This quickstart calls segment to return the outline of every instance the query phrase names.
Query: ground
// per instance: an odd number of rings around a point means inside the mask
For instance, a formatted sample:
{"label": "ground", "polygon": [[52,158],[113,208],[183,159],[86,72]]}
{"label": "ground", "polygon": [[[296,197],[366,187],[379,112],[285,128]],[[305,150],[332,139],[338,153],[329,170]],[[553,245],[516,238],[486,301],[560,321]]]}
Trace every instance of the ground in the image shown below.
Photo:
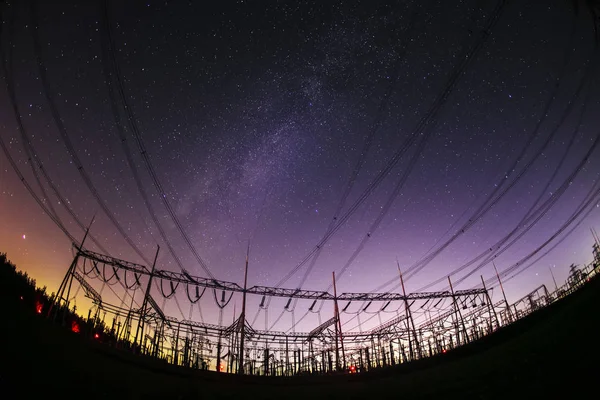
{"label": "ground", "polygon": [[203,371],[193,371],[143,359],[93,343],[58,326],[6,299],[2,301],[6,323],[2,327],[0,337],[5,346],[0,357],[0,399],[52,398],[61,399],[234,399],[241,398],[280,399],[298,398],[315,399],[384,398],[453,399],[560,398],[600,398],[598,383],[600,368],[597,361],[600,354],[597,337],[600,324],[600,279],[593,279],[579,291],[484,339],[449,353],[423,361],[377,371],[373,373],[326,377],[298,377],[292,378],[240,377]]}

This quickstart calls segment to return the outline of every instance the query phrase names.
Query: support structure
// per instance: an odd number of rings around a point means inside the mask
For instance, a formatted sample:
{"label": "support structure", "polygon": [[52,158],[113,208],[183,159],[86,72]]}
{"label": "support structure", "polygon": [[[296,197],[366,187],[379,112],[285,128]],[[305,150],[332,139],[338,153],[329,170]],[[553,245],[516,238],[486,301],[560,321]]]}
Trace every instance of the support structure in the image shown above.
{"label": "support structure", "polygon": [[[452,295],[455,312],[458,314],[463,333],[464,337],[465,343],[469,341],[469,338],[467,333],[466,330],[463,317],[457,302],[456,297],[454,294],[454,292],[450,276],[448,276],[448,280],[450,288]],[[456,331],[457,337],[456,337],[458,345],[459,343],[460,345],[460,340],[459,329],[457,325]],[[457,320],[457,324],[458,326],[458,322]]]}
{"label": "support structure", "polygon": [[342,353],[342,368],[346,368],[345,352],[344,348],[342,328],[340,319],[339,308],[337,298],[337,291],[336,287],[335,271],[332,272],[333,281],[334,297],[334,312],[336,320],[335,324],[336,330],[336,370],[341,371],[340,364],[338,341],[338,335],[339,339]]}
{"label": "support structure", "polygon": [[[140,343],[146,355],[191,368],[203,368],[242,374],[278,376],[311,373],[341,372],[351,365],[359,372],[409,361],[418,358],[441,353],[448,346],[454,347],[458,342],[453,330],[460,326],[450,321],[453,316],[460,317],[463,331],[473,329],[473,338],[493,323],[493,310],[486,306],[486,289],[450,290],[435,292],[407,293],[401,272],[402,291],[394,293],[338,293],[335,273],[332,273],[332,293],[282,289],[282,293],[289,293],[288,301],[303,298],[309,312],[318,313],[315,305],[319,299],[323,303],[333,302],[334,316],[323,323],[319,314],[319,324],[312,331],[298,332],[292,328],[285,332],[254,329],[246,320],[249,306],[253,304],[247,296],[257,295],[256,287],[248,287],[249,255],[247,251],[243,285],[229,284],[218,281],[196,281],[193,276],[177,275],[160,269],[157,263],[159,248],[151,268],[104,256],[82,249],[79,256],[79,267],[86,261],[76,278],[86,296],[96,298],[86,280],[97,279],[113,285],[113,289],[123,288],[127,294],[135,287],[144,293],[144,304],[135,309],[130,303],[118,305],[102,301],[102,312],[113,317],[113,325],[116,329],[113,341],[126,348],[140,349]],[[157,283],[165,301],[172,298],[178,286],[183,288],[192,306],[201,298],[199,287],[209,287],[219,311],[217,324],[195,321],[191,316],[183,320],[170,316],[158,306],[158,300],[150,288]],[[379,325],[362,326],[359,315],[357,331],[352,328],[342,332],[340,300],[347,301],[346,310],[352,301],[365,301],[374,307],[373,302],[382,302],[379,310],[396,309],[393,319],[382,320],[379,312]],[[473,310],[461,313],[456,307],[473,304]],[[429,313],[429,320],[417,319],[417,310],[422,312]],[[229,311],[227,320],[233,322],[228,326],[223,325],[224,311]],[[241,314],[237,314],[235,304],[241,300]],[[131,327],[134,320],[139,320],[136,333]],[[112,330],[101,332],[105,338],[112,335]],[[97,311],[93,309],[89,320],[95,320]],[[266,301],[260,301],[260,309],[266,309]],[[165,283],[171,287],[171,291],[164,292]],[[437,316],[432,319],[432,310],[437,310]],[[140,284],[140,278],[145,275],[147,280]],[[452,305],[443,299],[454,299]],[[292,316],[292,324],[299,321]],[[270,294],[259,294],[266,298]],[[69,288],[66,280],[65,291]],[[114,285],[118,280],[122,285]]]}
{"label": "support structure", "polygon": [[134,349],[137,344],[138,337],[143,338],[144,327],[147,310],[149,300],[152,281],[154,277],[154,273],[156,266],[156,262],[159,252],[160,248],[157,244],[157,251],[156,251],[152,267],[144,297],[143,303],[141,309],[135,336],[134,339]]}
{"label": "support structure", "polygon": [[[83,246],[88,235],[91,226],[94,221],[95,215],[87,228],[83,238],[80,244],[76,249],[76,253],[73,260],[68,269],[57,291],[52,303],[49,308],[48,313],[49,317],[55,308],[59,308],[63,299],[67,308],[68,306],[71,286],[72,282],[77,266]],[[66,297],[64,294],[66,288],[67,292]],[[53,316],[56,317],[56,312]]]}
{"label": "support structure", "polygon": [[555,278],[551,267],[549,267],[550,273],[553,280],[553,282],[555,286],[555,290],[558,291],[558,286]]}
{"label": "support structure", "polygon": [[242,309],[240,317],[240,339],[239,356],[238,373],[244,375],[244,344],[245,340],[246,304],[248,267],[249,259],[249,245],[248,243],[246,258],[245,262],[244,283],[242,295]]}
{"label": "support structure", "polygon": [[[421,358],[422,356],[418,338],[416,333],[416,329],[409,304],[406,296],[406,292],[402,274],[400,268],[398,260],[397,261],[397,266],[399,274],[402,289],[404,297],[404,301],[406,316],[407,314],[408,321],[411,325],[410,330],[411,328],[414,341],[416,346],[418,357]],[[410,335],[409,337],[409,350],[412,359],[413,348],[410,342]]]}
{"label": "support structure", "polygon": [[494,262],[492,261],[493,266],[503,295],[503,297],[506,307],[507,314],[511,323],[513,320],[513,318],[509,303],[508,302],[503,287],[502,282]]}
{"label": "support structure", "polygon": [[597,233],[593,228],[590,228],[590,230],[592,234],[595,244],[594,248],[595,250],[600,247],[600,238]]}
{"label": "support structure", "polygon": [[[406,297],[408,301],[429,299],[452,298],[452,294],[448,290],[436,292],[421,292],[411,293],[406,296],[396,292],[378,293],[342,293],[337,296],[337,301],[374,301],[378,302],[401,301]],[[176,273],[168,270],[156,269],[153,274],[157,278],[177,283],[225,291],[232,293],[244,291],[243,287],[235,283],[219,280],[192,276],[187,273]],[[334,301],[334,295],[328,292],[286,288],[280,288],[260,286],[247,287],[246,293],[252,295],[298,299],[304,299]],[[130,271],[138,275],[150,275],[150,271],[144,266],[97,253],[86,249],[82,249],[81,256],[105,265],[112,266],[120,270]],[[483,294],[483,289],[455,290],[454,296],[465,296]]]}
{"label": "support structure", "polygon": [[492,319],[492,313],[493,311],[493,316],[496,323],[497,328],[500,328],[499,320],[492,302],[488,292],[486,288],[485,282],[482,275],[480,275],[483,287],[486,293],[485,295],[487,300],[488,308],[489,312],[490,320]]}

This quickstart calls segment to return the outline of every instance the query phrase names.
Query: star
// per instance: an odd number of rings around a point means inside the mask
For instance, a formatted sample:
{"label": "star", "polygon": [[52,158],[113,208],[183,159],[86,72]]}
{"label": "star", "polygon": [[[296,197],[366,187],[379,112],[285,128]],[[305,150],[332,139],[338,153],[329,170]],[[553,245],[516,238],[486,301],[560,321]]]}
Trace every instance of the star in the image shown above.
{"label": "star", "polygon": [[[597,150],[561,195],[561,186],[594,139],[599,97],[597,91],[574,96],[585,71],[594,29],[583,28],[569,41],[555,24],[569,25],[574,15],[555,5],[505,9],[494,28],[493,39],[474,47],[489,16],[459,0],[450,0],[425,10],[426,2],[359,2],[360,6],[342,7],[319,1],[319,7],[282,2],[266,7],[260,2],[232,7],[217,1],[207,13],[202,2],[130,2],[121,16],[100,12],[93,1],[69,10],[38,1],[38,30],[16,29],[13,46],[31,50],[11,59],[17,72],[12,75],[23,131],[12,112],[0,113],[1,137],[28,185],[42,197],[35,203],[11,164],[0,153],[0,253],[32,248],[18,261],[40,275],[59,280],[62,269],[41,272],[40,259],[62,266],[70,256],[71,236],[79,241],[96,213],[85,248],[144,265],[159,245],[158,268],[207,278],[203,264],[219,279],[239,283],[248,240],[252,246],[249,279],[255,285],[275,285],[289,275],[280,286],[325,291],[333,270],[341,292],[368,292],[390,281],[381,291],[393,291],[397,283],[396,262],[411,272],[405,282],[408,293],[442,278],[427,291],[443,290],[450,272],[454,283],[487,260],[485,265],[456,288],[465,289],[497,276],[489,260],[495,260],[499,274],[528,255],[562,226],[599,178]],[[506,279],[507,296],[519,299],[546,278],[549,259],[558,277],[570,263],[587,264],[593,239],[587,227],[600,223],[598,198],[589,196],[589,218],[556,249],[517,279]],[[218,323],[218,312],[211,312],[206,295],[201,301],[207,323]],[[535,261],[571,231],[567,230],[521,265]],[[39,34],[39,57],[30,43],[32,32]],[[114,36],[114,60],[102,45]],[[27,230],[35,232],[35,246],[24,245]],[[273,330],[288,330],[284,317]],[[173,303],[167,303],[168,314],[179,314]],[[297,328],[310,330],[313,322],[304,321]],[[528,36],[536,25],[536,39],[519,40]],[[269,313],[284,308],[274,300]],[[569,65],[563,80],[560,76],[562,64]],[[560,120],[566,121],[555,133],[550,132]],[[51,220],[64,224],[62,233]],[[33,166],[41,182],[34,182]],[[0,96],[9,105],[6,90]],[[589,95],[588,111],[582,104]]]}

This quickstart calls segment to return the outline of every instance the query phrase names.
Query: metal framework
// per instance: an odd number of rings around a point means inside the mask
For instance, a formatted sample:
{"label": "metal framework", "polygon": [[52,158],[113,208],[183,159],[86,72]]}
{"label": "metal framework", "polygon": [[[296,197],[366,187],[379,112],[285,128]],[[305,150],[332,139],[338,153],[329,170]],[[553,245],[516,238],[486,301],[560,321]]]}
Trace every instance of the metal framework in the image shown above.
{"label": "metal framework", "polygon": [[[144,266],[96,253],[79,247],[55,298],[55,304],[69,307],[69,293],[74,279],[83,289],[84,295],[91,299],[96,308],[94,319],[112,345],[147,354],[177,365],[241,374],[289,376],[306,373],[358,372],[393,365],[443,353],[479,338],[559,298],[559,294],[576,288],[562,288],[551,295],[543,285],[508,307],[506,299],[493,303],[487,289],[454,290],[450,281],[450,291],[411,293],[341,293],[255,286],[246,288],[232,282],[201,278]],[[262,297],[258,311],[264,310],[266,318],[268,305],[266,298],[277,297],[289,299],[281,312],[294,314],[296,300],[313,300],[306,313],[319,314],[319,324],[310,331],[296,332],[293,326],[286,332],[257,328],[246,319],[245,298],[248,294]],[[203,297],[207,289],[211,291],[219,312],[219,324],[191,319],[193,306],[205,309],[212,296]],[[111,302],[90,284],[91,279],[118,289],[132,297],[128,305],[124,298],[120,305]],[[190,310],[189,317],[178,318],[169,314],[165,308],[166,301],[174,300],[181,311],[177,294],[185,292]],[[243,307],[230,324],[222,323],[223,310],[229,307],[234,293],[243,295]],[[317,301],[332,303],[333,316],[321,323],[319,310],[314,311]],[[376,316],[380,323],[365,330],[361,327]],[[344,328],[343,319],[347,324],[356,318],[358,330]],[[589,277],[598,270],[597,263],[582,272]],[[347,311],[354,302],[364,302],[355,312]],[[133,306],[136,294],[144,300],[141,306]],[[342,310],[337,308],[337,301],[347,302]],[[381,304],[378,310],[370,307],[373,302]],[[112,324],[105,324],[106,315],[112,318]],[[98,317],[100,309],[105,314],[101,322]],[[159,306],[161,294],[163,305]],[[369,316],[361,321],[360,316]],[[391,317],[381,318],[391,313]]]}
{"label": "metal framework", "polygon": [[99,305],[97,306],[102,306],[102,298],[100,294],[76,271],[73,274],[73,278],[77,280],[83,289],[86,297],[90,298],[94,304]]}
{"label": "metal framework", "polygon": [[[182,283],[187,285],[242,293],[245,292],[249,294],[272,297],[281,297],[297,299],[327,300],[332,301],[336,300],[335,296],[327,292],[296,289],[291,289],[260,286],[254,286],[245,290],[236,283],[192,276],[186,273],[179,273],[156,269],[153,274],[144,266],[97,253],[89,250],[81,249],[80,256],[97,263],[132,272],[138,276],[142,275],[153,276],[177,284]],[[453,294],[447,290],[438,292],[422,292],[405,295],[397,293],[341,293],[336,299],[342,301],[394,301],[452,298]],[[454,296],[464,296],[477,295],[487,293],[484,289],[457,290]]]}

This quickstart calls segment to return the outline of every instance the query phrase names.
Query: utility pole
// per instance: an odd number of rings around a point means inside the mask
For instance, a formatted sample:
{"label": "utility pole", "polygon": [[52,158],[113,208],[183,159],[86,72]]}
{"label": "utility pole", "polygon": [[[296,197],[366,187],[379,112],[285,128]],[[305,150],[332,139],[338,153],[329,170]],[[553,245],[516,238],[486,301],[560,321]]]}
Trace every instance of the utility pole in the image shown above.
{"label": "utility pole", "polygon": [[336,330],[335,328],[336,338],[336,368],[339,372],[340,368],[340,365],[338,341],[338,334],[339,336],[343,360],[343,366],[345,369],[345,355],[342,330],[339,312],[336,284],[335,275],[335,270],[332,273],[333,280],[334,298],[334,311],[336,320],[335,324]]}
{"label": "utility pole", "polygon": [[492,261],[493,266],[496,273],[503,296],[505,302],[506,308],[508,315],[509,319],[512,321],[513,318],[512,315],[509,304],[506,297],[505,292],[503,288],[502,282],[500,278],[499,274],[495,265],[494,261]]}
{"label": "utility pole", "polygon": [[123,332],[124,332],[124,340],[130,341],[131,337],[131,329],[133,314],[133,307],[135,295],[135,291],[131,296],[131,298],[130,307],[125,320]]}
{"label": "utility pole", "polygon": [[[288,336],[286,335],[285,347],[286,357],[286,363],[285,372],[285,376],[289,376],[290,375],[289,370],[290,370],[289,365],[289,349]],[[311,342],[312,344],[312,341]]]}
{"label": "utility pole", "polygon": [[175,365],[179,365],[179,352],[178,347],[180,328],[181,324],[179,321],[177,324],[177,329],[175,341],[174,354],[174,361]]}
{"label": "utility pole", "polygon": [[594,239],[595,243],[593,246],[593,250],[594,262],[593,260],[594,266],[594,270],[598,269],[600,266],[600,238],[599,238],[597,233],[596,232],[593,228],[590,228]]}
{"label": "utility pole", "polygon": [[[227,373],[234,373],[234,367],[236,367],[239,365],[236,361],[236,355],[233,351],[238,348],[238,343],[237,345],[238,337],[237,326],[235,329],[235,335],[230,335],[229,346],[229,355],[230,355],[228,363],[228,368]],[[237,315],[236,310],[236,302],[234,302],[234,307],[232,317],[232,326],[235,325],[236,321],[235,315]],[[235,366],[234,365],[235,362]]]}
{"label": "utility pole", "polygon": [[492,317],[492,312],[493,310],[493,314],[496,324],[497,328],[500,328],[499,320],[494,307],[493,306],[492,302],[486,287],[485,282],[482,275],[480,275],[483,287],[487,300],[489,313],[490,315],[490,320]]}
{"label": "utility pole", "polygon": [[142,306],[140,312],[140,316],[138,322],[134,339],[134,349],[137,342],[138,336],[143,339],[143,334],[146,314],[148,302],[150,295],[151,284],[153,279],[158,255],[159,254],[160,246],[157,245],[157,251],[156,251],[147,286]]}
{"label": "utility pole", "polygon": [[221,330],[219,330],[219,333],[217,347],[217,357],[216,370],[217,372],[221,372],[221,366],[222,368],[221,361]]}
{"label": "utility pole", "polygon": [[[416,330],[414,322],[406,294],[405,287],[403,280],[403,276],[400,268],[398,259],[396,259],[401,284],[403,292],[405,308],[405,311],[409,320],[410,325],[411,323],[411,329],[417,350],[417,353],[420,359],[422,356],[419,342],[416,334]],[[412,351],[412,346],[410,346],[410,354]],[[412,353],[410,357],[412,358]]]}
{"label": "utility pole", "polygon": [[600,247],[600,238],[596,232],[593,228],[590,228],[590,230],[594,239],[596,245]]}
{"label": "utility pole", "polygon": [[240,329],[239,362],[238,369],[238,373],[242,375],[244,374],[244,353],[245,319],[246,302],[247,288],[247,281],[249,258],[249,251],[250,245],[248,241],[246,258],[245,262],[244,283],[242,295],[242,309],[240,317],[240,322],[241,324]]}
{"label": "utility pole", "polygon": [[555,284],[555,288],[556,292],[558,292],[558,288],[557,283],[553,274],[552,269],[553,268],[549,267],[550,272],[554,283]]}
{"label": "utility pole", "polygon": [[[451,281],[450,276],[448,276],[448,280],[450,287],[454,305],[455,309],[455,312],[457,312],[459,316],[461,325],[463,329],[464,339],[468,340],[468,335],[466,331],[462,314],[458,305]],[[457,344],[460,344],[460,339],[458,333],[459,333],[458,324],[457,325],[456,329],[457,337]]]}
{"label": "utility pole", "polygon": [[63,298],[66,287],[68,282],[68,288],[66,298],[64,298],[66,306],[68,307],[68,299],[70,295],[70,290],[73,276],[75,272],[80,254],[91,227],[95,219],[95,214],[87,227],[83,238],[80,244],[77,248],[76,254],[65,275],[61,283],[53,301],[49,308],[48,313],[49,317],[54,307],[60,307],[60,303]]}

